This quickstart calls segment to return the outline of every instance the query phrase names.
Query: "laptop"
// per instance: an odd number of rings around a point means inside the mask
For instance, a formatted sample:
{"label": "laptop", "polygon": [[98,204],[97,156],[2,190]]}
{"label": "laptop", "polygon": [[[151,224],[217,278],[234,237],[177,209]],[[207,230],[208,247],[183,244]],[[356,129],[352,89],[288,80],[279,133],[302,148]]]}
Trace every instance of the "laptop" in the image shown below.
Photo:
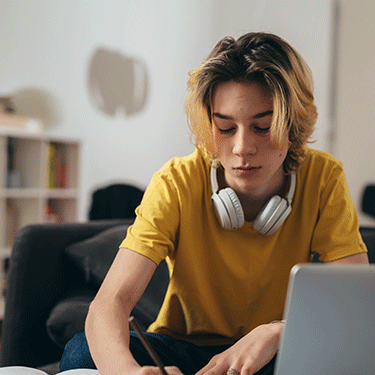
{"label": "laptop", "polygon": [[375,374],[375,265],[366,266],[360,265],[343,266],[323,264],[301,264],[293,267],[291,271],[285,308],[284,317],[286,321],[279,348],[274,375],[364,375]]}

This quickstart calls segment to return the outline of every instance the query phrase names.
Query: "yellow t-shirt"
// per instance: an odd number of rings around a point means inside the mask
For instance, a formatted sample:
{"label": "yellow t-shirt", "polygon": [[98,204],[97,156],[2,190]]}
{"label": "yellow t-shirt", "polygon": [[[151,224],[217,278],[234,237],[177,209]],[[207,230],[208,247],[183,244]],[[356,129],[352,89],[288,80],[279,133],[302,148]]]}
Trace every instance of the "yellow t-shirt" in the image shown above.
{"label": "yellow t-shirt", "polygon": [[154,175],[141,204],[136,211],[137,217],[121,246],[139,252],[157,263],[166,258],[170,271],[170,282],[163,305],[155,322],[149,327],[149,331],[168,335],[200,345],[211,345],[232,344],[258,325],[282,318],[290,270],[296,263],[310,262],[313,253],[318,252],[320,260],[324,262],[367,251],[359,232],[357,214],[349,193],[341,163],[328,154],[307,148],[305,160],[296,173],[296,186],[290,215],[274,235],[265,237],[253,229],[249,221],[242,228],[232,231],[223,229],[215,216],[211,201],[212,194],[209,174],[210,162],[205,154],[197,150],[191,156],[173,159]]}

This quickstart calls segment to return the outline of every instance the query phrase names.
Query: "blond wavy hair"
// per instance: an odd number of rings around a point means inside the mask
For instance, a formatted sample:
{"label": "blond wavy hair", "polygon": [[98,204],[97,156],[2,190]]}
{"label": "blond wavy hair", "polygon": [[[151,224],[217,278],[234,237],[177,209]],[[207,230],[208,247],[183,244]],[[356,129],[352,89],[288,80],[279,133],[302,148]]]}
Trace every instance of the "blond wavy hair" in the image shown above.
{"label": "blond wavy hair", "polygon": [[298,52],[294,49],[283,39],[273,34],[260,32],[252,32],[242,36],[237,40],[231,37],[225,37],[215,46],[205,62],[196,69],[189,72],[188,91],[185,106],[189,126],[191,130],[193,143],[199,148],[206,150],[215,159],[215,146],[213,136],[211,120],[211,106],[213,93],[218,84],[231,81],[238,83],[258,82],[266,85],[272,93],[273,101],[273,115],[270,133],[271,141],[277,146],[282,147],[282,136],[287,128],[289,143],[289,150],[283,166],[285,173],[289,173],[300,165],[304,157],[304,147],[309,140],[313,132],[317,118],[317,110],[314,103],[312,75],[309,68]]}

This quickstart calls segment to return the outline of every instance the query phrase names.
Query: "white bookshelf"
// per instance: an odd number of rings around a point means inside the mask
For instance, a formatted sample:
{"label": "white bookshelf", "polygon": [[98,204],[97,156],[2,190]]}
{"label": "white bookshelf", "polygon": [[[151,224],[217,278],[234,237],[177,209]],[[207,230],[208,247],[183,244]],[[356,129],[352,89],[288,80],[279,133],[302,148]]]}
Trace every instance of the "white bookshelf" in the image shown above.
{"label": "white bookshelf", "polygon": [[[17,130],[3,129],[0,123],[0,262],[0,280],[1,278],[3,259],[10,256],[13,243],[17,232],[26,225],[36,223],[48,223],[51,219],[63,222],[73,222],[78,220],[78,214],[79,196],[78,192],[79,182],[79,173],[80,141],[72,139],[48,136],[42,133],[25,132]],[[60,150],[63,169],[63,179],[55,184],[48,183],[50,156],[50,148],[51,144]],[[9,158],[12,154],[12,170],[13,180],[9,182]],[[1,320],[3,302],[0,294],[0,318]],[[47,206],[52,215],[46,216]],[[52,176],[57,177],[55,172]]]}

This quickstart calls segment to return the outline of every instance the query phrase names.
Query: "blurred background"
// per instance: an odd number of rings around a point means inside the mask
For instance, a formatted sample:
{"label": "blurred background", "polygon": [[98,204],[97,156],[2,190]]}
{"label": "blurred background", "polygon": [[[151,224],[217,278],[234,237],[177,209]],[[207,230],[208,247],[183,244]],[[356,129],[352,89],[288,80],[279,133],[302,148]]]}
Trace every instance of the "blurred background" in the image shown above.
{"label": "blurred background", "polygon": [[99,186],[117,182],[131,183],[144,190],[154,173],[170,158],[190,154],[195,148],[190,142],[184,110],[184,103],[188,73],[202,62],[219,39],[227,35],[238,37],[247,31],[271,31],[283,37],[297,49],[305,59],[313,72],[319,117],[312,147],[330,152],[343,162],[351,193],[358,210],[362,225],[375,225],[375,220],[359,212],[364,186],[375,182],[375,65],[375,2],[370,0],[123,0],[0,0],[0,95],[13,97],[18,113],[41,119],[46,133],[53,136],[78,138],[81,143],[81,157],[79,161],[79,220],[87,219],[92,192]]}

